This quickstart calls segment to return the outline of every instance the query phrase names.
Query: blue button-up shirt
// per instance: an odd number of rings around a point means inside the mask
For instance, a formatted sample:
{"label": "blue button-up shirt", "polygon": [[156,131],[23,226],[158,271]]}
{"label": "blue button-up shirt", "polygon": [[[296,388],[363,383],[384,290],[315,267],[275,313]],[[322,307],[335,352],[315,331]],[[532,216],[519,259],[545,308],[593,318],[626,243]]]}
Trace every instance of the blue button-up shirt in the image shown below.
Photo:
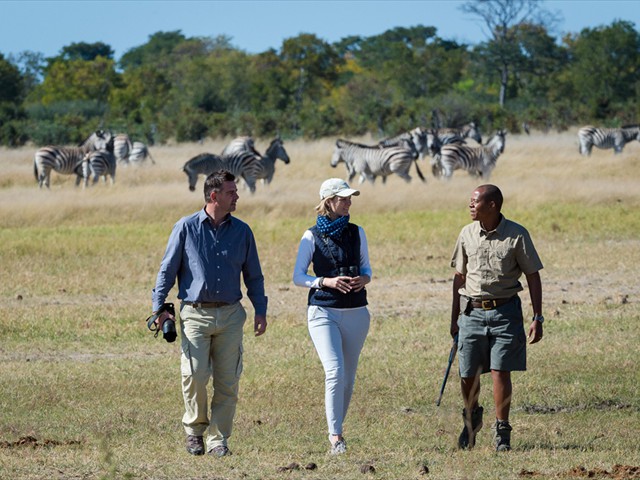
{"label": "blue button-up shirt", "polygon": [[178,277],[178,298],[183,301],[194,302],[220,302],[235,303],[241,300],[240,275],[242,273],[248,296],[257,315],[266,315],[267,303],[264,288],[264,278],[262,273],[253,232],[247,224],[230,215],[215,229],[207,212],[203,209],[198,212],[183,218],[174,225],[158,274],[155,287],[152,291],[153,312],[161,308]]}

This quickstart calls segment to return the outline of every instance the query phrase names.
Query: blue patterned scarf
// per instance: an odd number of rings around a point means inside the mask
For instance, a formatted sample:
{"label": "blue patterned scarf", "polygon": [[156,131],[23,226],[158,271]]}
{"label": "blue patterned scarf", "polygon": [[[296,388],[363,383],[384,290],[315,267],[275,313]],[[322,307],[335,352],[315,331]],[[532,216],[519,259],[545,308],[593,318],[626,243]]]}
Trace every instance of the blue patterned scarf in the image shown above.
{"label": "blue patterned scarf", "polygon": [[347,225],[349,221],[350,215],[340,217],[333,221],[331,221],[329,217],[319,215],[317,218],[317,226],[318,230],[321,234],[326,235],[334,239],[338,238],[342,233],[344,229]]}

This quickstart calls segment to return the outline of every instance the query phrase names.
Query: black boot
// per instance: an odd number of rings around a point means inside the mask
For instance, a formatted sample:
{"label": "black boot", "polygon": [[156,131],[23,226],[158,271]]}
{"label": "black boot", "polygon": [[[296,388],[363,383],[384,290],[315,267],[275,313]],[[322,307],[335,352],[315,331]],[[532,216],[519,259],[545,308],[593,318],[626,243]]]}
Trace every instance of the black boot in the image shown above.
{"label": "black boot", "polygon": [[494,439],[496,451],[507,451],[511,450],[510,441],[510,437],[512,429],[508,421],[504,420],[497,420],[492,429],[494,431]]}
{"label": "black boot", "polygon": [[483,407],[479,406],[472,411],[470,415],[468,414],[466,409],[463,409],[463,414],[464,427],[458,439],[458,447],[461,449],[470,449],[474,447],[476,435],[483,425],[482,416],[483,418]]}

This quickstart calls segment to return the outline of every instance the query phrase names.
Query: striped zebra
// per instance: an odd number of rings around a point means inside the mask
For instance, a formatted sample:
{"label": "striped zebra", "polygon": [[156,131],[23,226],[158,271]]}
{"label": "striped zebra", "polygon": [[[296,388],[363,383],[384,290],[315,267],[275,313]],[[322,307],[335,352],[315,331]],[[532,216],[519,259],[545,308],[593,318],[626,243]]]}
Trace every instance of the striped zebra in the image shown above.
{"label": "striped zebra", "polygon": [[578,136],[580,145],[579,150],[583,156],[590,156],[593,145],[600,149],[606,149],[613,148],[616,155],[621,153],[626,143],[636,140],[640,141],[640,125],[628,125],[620,128],[599,128],[591,126],[586,126],[579,129]]}
{"label": "striped zebra", "polygon": [[83,188],[88,187],[89,178],[93,175],[93,180],[92,184],[95,185],[101,176],[104,178],[104,182],[107,183],[107,176],[109,176],[111,181],[111,185],[113,185],[115,181],[116,167],[117,161],[114,153],[108,150],[95,150],[97,151],[88,152],[84,157],[82,165],[82,169],[84,181]]}
{"label": "striped zebra", "polygon": [[141,165],[145,161],[147,157],[151,160],[152,164],[157,164],[153,158],[150,153],[146,144],[142,142],[135,141],[132,145],[128,158],[129,163],[134,164]]}
{"label": "striped zebra", "polygon": [[434,176],[450,179],[454,171],[458,169],[465,169],[472,177],[480,177],[487,181],[496,165],[497,160],[500,155],[504,151],[505,143],[506,130],[499,130],[486,144],[478,147],[471,147],[466,145],[456,144],[451,144],[443,145],[432,166]]}
{"label": "striped zebra", "polygon": [[76,186],[78,186],[83,178],[82,167],[82,163],[85,156],[88,152],[102,149],[113,148],[112,138],[112,133],[99,130],[92,133],[79,147],[46,146],[37,151],[34,157],[34,174],[40,188],[44,186],[50,189],[50,175],[52,170],[60,174],[65,175],[76,174]]}
{"label": "striped zebra", "polygon": [[411,182],[411,177],[408,172],[411,166],[415,161],[418,175],[422,181],[426,181],[417,163],[418,154],[412,142],[407,140],[401,140],[400,144],[388,147],[370,146],[359,144],[338,138],[330,164],[335,168],[341,161],[345,163],[348,175],[348,182],[352,181],[356,174],[360,175],[360,184],[367,180],[374,183],[377,176],[382,176],[384,183],[388,175],[395,173],[407,182]]}
{"label": "striped zebra", "polygon": [[248,136],[241,136],[234,139],[225,146],[221,154],[222,157],[229,156],[239,152],[252,151],[257,154],[253,138]]}
{"label": "striped zebra", "polygon": [[184,164],[182,171],[188,176],[189,188],[190,191],[195,191],[195,188],[199,175],[203,175],[207,176],[210,174],[223,168],[223,163],[221,157],[217,155],[209,153],[202,153],[192,158]]}
{"label": "striped zebra", "polygon": [[260,168],[256,175],[256,179],[262,179],[263,184],[270,184],[273,178],[275,171],[275,164],[277,159],[281,159],[286,164],[290,163],[289,157],[284,147],[283,142],[278,136],[276,139],[272,140],[264,155],[260,158],[259,166]]}
{"label": "striped zebra", "polygon": [[440,145],[445,145],[454,143],[463,144],[466,138],[472,138],[480,144],[482,143],[482,138],[479,130],[474,122],[466,124],[459,128],[440,128],[436,130]]}
{"label": "striped zebra", "polygon": [[131,140],[127,134],[117,134],[114,138],[114,143],[113,152],[116,159],[118,163],[125,164],[129,164],[129,157],[133,147]]}
{"label": "striped zebra", "polygon": [[382,148],[385,147],[393,147],[400,144],[402,141],[406,140],[412,143],[418,154],[421,161],[424,151],[432,149],[434,137],[431,132],[430,141],[428,136],[430,131],[428,132],[419,127],[417,127],[412,130],[398,134],[394,137],[384,138],[386,139],[378,141],[378,146]]}

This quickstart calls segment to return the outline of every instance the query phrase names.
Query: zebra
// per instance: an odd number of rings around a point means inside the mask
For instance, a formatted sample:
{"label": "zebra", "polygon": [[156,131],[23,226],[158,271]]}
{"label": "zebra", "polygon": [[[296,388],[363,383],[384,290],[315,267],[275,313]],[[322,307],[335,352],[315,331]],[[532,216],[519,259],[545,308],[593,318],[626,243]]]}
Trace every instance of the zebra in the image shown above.
{"label": "zebra", "polygon": [[192,158],[183,165],[182,170],[188,176],[189,188],[190,191],[195,191],[195,187],[197,182],[198,176],[201,174],[206,176],[223,168],[223,163],[221,157],[215,154],[207,153],[202,153]]}
{"label": "zebra", "polygon": [[224,148],[221,154],[222,157],[229,156],[239,152],[251,151],[257,154],[259,153],[256,151],[253,138],[248,136],[241,136],[234,139],[228,144]]}
{"label": "zebra", "polygon": [[270,184],[273,178],[275,171],[275,163],[277,159],[281,159],[285,164],[289,164],[290,160],[282,141],[279,137],[272,140],[263,157],[262,155],[259,165],[260,169],[256,175],[256,179],[262,179],[263,184]]}
{"label": "zebra", "polygon": [[129,157],[133,147],[131,140],[127,134],[117,134],[114,138],[114,143],[113,152],[116,159],[118,163],[125,164],[129,164]]}
{"label": "zebra", "polygon": [[256,180],[258,175],[262,169],[261,165],[262,157],[255,149],[250,150],[240,150],[230,153],[228,151],[221,156],[221,159],[224,169],[229,171],[238,178],[242,178],[249,188],[251,193],[255,193],[256,187]]}
{"label": "zebra", "polygon": [[84,157],[82,167],[84,182],[83,188],[88,187],[89,178],[93,175],[93,184],[95,185],[98,181],[100,176],[104,177],[105,184],[107,180],[107,176],[110,176],[111,184],[112,186],[115,181],[116,166],[117,162],[114,153],[108,150],[95,150],[87,153]]}
{"label": "zebra", "polygon": [[148,156],[152,163],[153,164],[157,164],[153,158],[150,153],[146,144],[142,142],[135,141],[132,145],[128,158],[129,163],[134,164],[141,164],[145,161]]}
{"label": "zebra", "polygon": [[436,129],[437,134],[440,145],[445,145],[455,143],[464,144],[466,138],[471,138],[475,140],[480,144],[482,143],[482,138],[479,130],[474,122],[466,124],[459,128],[442,128]]}
{"label": "zebra", "polygon": [[583,156],[590,156],[593,145],[601,149],[613,148],[616,155],[621,153],[626,143],[636,140],[640,141],[640,125],[628,125],[620,128],[599,128],[591,126],[585,126],[579,129],[578,136],[580,145],[579,150]]}
{"label": "zebra", "polygon": [[341,160],[345,163],[349,177],[348,182],[352,181],[356,174],[360,174],[360,184],[367,180],[374,183],[377,176],[383,176],[383,183],[388,175],[395,173],[407,182],[411,182],[411,177],[408,172],[412,163],[416,162],[416,167],[418,175],[423,182],[425,181],[417,163],[418,154],[412,142],[407,140],[401,140],[400,144],[388,147],[370,146],[359,144],[338,138],[330,164],[335,168]]}
{"label": "zebra", "polygon": [[471,147],[466,145],[456,144],[451,144],[443,145],[439,153],[436,157],[436,161],[432,163],[432,169],[434,176],[443,177],[448,180],[456,169],[464,169],[473,177],[480,177],[487,180],[495,167],[497,160],[500,155],[504,151],[505,143],[506,130],[499,130],[485,145],[477,147]]}
{"label": "zebra", "polygon": [[113,148],[113,138],[110,132],[101,130],[97,130],[88,137],[80,146],[76,147],[48,146],[40,148],[35,154],[34,159],[34,174],[40,188],[44,186],[50,189],[50,174],[52,170],[65,175],[76,174],[76,186],[78,186],[83,177],[82,170],[82,163],[85,156],[88,152],[102,149]]}
{"label": "zebra", "polygon": [[407,140],[413,143],[414,147],[418,153],[420,159],[422,160],[425,151],[429,152],[431,155],[435,155],[439,150],[440,144],[437,133],[434,129],[430,129],[426,130],[420,127],[414,129],[386,139],[381,140],[378,144],[379,147],[385,147],[398,145],[401,140]]}

